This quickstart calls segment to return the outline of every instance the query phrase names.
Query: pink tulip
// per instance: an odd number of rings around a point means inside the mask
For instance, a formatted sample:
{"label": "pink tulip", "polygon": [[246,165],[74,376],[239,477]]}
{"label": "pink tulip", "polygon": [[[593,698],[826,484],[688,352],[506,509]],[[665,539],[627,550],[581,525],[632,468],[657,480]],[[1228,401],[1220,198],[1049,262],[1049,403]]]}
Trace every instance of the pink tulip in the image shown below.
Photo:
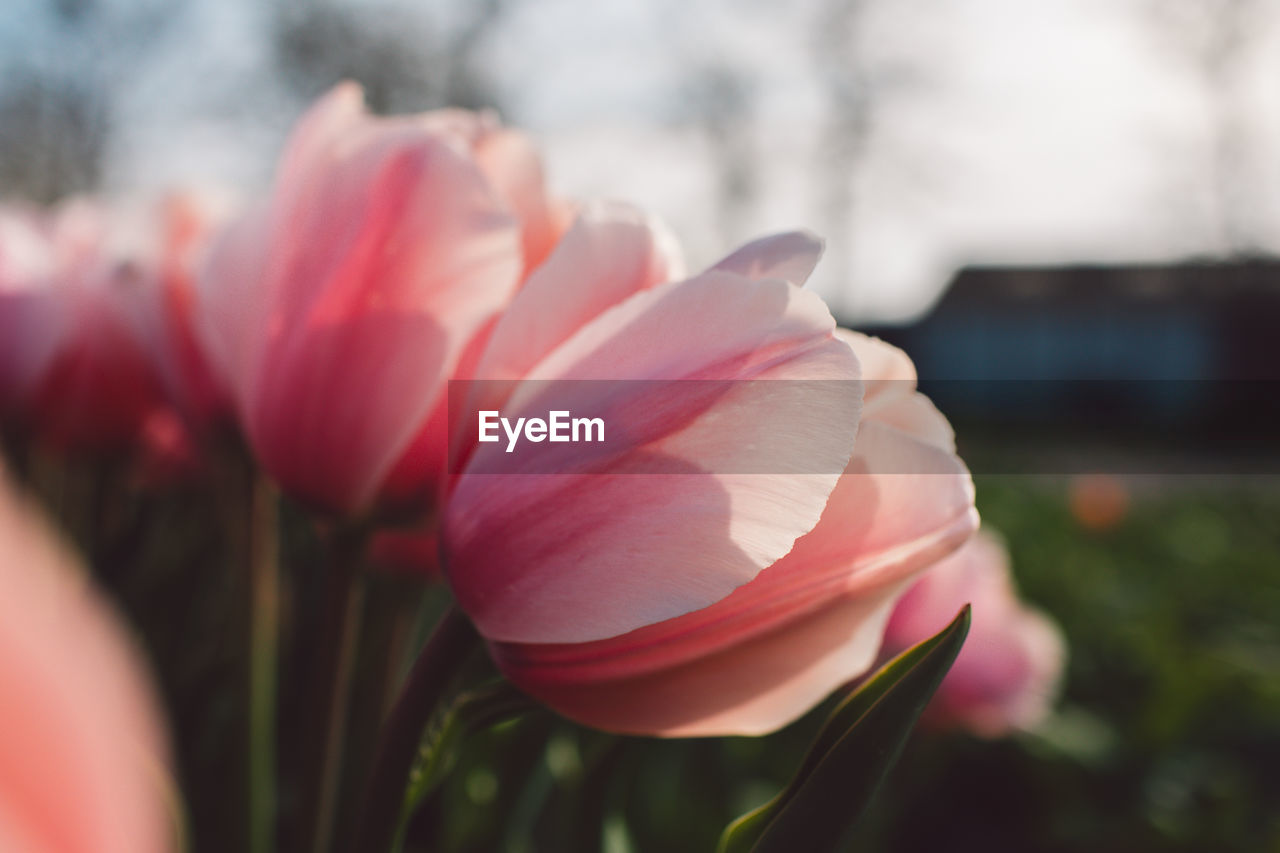
{"label": "pink tulip", "polygon": [[[644,458],[610,460],[614,468],[578,475],[474,473],[501,470],[500,447],[474,448],[445,505],[444,565],[456,596],[490,642],[496,661],[514,683],[569,717],[614,731],[674,735],[764,732],[793,719],[872,662],[893,600],[915,573],[957,547],[976,527],[969,477],[953,451],[950,428],[914,387],[914,371],[908,358],[880,342],[836,330],[822,302],[799,288],[821,253],[817,240],[795,233],[753,243],[702,275],[628,296],[599,313],[583,312],[581,328],[527,354],[496,331],[480,364],[501,363],[498,378],[845,378],[851,392],[821,408],[792,405],[784,395],[718,400],[704,412],[680,412],[680,394],[667,407],[655,400],[656,438],[643,449],[684,460],[695,474],[644,474]],[[754,453],[780,471],[801,457],[822,460],[831,475],[721,474]],[[521,309],[556,317],[572,300],[522,304],[519,294],[502,321],[518,328],[539,329]],[[519,409],[519,385],[511,399],[487,401]],[[735,424],[738,434],[718,434],[710,425]],[[538,344],[538,333],[515,340]]]}
{"label": "pink tulip", "polygon": [[45,441],[58,446],[108,448],[131,442],[150,413],[165,403],[162,387],[140,331],[143,301],[159,271],[153,253],[137,233],[117,223],[113,214],[85,201],[73,201],[49,213],[10,209],[0,212],[0,408],[33,427]]}
{"label": "pink tulip", "polygon": [[[283,155],[271,197],[228,230],[215,248],[202,280],[199,319],[203,336],[235,399],[243,427],[262,464],[288,492],[332,512],[354,514],[372,509],[395,469],[441,410],[446,383],[464,361],[470,343],[511,297],[527,264],[556,239],[564,214],[545,198],[536,160],[521,136],[497,127],[491,119],[458,112],[380,119],[365,112],[359,87],[344,83],[325,96],[298,124]],[[394,478],[395,495],[429,491],[432,466],[426,463]]]}
{"label": "pink tulip", "polygon": [[599,728],[630,733],[681,736],[761,734],[787,724],[872,664],[893,602],[912,577],[959,546],[977,526],[968,472],[954,455],[951,431],[944,418],[914,388],[914,370],[907,356],[877,340],[840,331],[862,363],[866,397],[852,456],[815,528],[797,542],[791,552],[719,603],[606,640],[569,644],[491,643],[494,659],[515,684],[567,716]]}
{"label": "pink tulip", "polygon": [[153,696],[134,649],[106,605],[92,590],[80,569],[34,513],[22,506],[0,481],[0,698],[0,850],[29,853],[159,853],[177,848],[172,793],[167,780],[167,752]]}
{"label": "pink tulip", "polygon": [[925,720],[939,726],[960,726],[982,737],[998,737],[1016,729],[1032,728],[1048,713],[1063,670],[1066,647],[1058,627],[1043,614],[1020,603],[1012,582],[1007,551],[994,537],[982,533],[955,554],[926,573],[904,596],[893,613],[886,636],[886,651],[895,653],[940,631],[966,602],[972,604],[972,625],[965,645],[927,710]]}

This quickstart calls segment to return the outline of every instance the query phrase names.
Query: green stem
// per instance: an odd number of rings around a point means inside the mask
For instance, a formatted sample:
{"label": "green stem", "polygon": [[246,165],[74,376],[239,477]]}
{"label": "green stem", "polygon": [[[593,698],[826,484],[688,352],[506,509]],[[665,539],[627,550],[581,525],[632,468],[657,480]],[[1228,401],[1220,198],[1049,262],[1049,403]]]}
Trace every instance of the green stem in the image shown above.
{"label": "green stem", "polygon": [[389,853],[396,837],[410,772],[424,731],[433,714],[447,696],[448,689],[478,644],[478,636],[468,620],[460,611],[451,607],[443,616],[415,662],[397,702],[383,730],[363,803],[354,850],[360,853]]}
{"label": "green stem", "polygon": [[371,769],[382,724],[389,714],[408,663],[404,658],[408,649],[408,639],[421,597],[421,590],[416,583],[406,578],[388,577],[371,574],[366,579],[366,588],[347,715],[346,736],[342,746],[342,775],[345,794],[337,800],[332,849],[343,850],[350,848],[360,805],[358,798],[349,795],[352,791],[359,792]]}
{"label": "green stem", "polygon": [[276,781],[275,726],[280,594],[278,567],[278,523],[276,494],[264,477],[256,475],[252,487],[249,541],[250,607],[248,768],[249,772],[249,839],[251,853],[269,853],[274,847],[274,822],[276,811]]}
{"label": "green stem", "polygon": [[303,836],[300,850],[316,853],[327,853],[331,849],[335,807],[339,790],[342,767],[342,739],[348,707],[350,681],[362,607],[363,587],[358,572],[367,536],[363,529],[342,529],[334,532],[327,544],[328,571],[324,623],[315,658],[308,712],[314,714],[304,756]]}

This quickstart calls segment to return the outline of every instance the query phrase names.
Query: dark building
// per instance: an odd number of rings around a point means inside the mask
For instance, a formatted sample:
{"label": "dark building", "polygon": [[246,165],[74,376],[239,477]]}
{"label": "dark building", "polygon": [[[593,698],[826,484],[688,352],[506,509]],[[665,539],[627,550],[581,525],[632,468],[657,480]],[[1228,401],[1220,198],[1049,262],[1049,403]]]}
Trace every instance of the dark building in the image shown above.
{"label": "dark building", "polygon": [[1275,448],[1280,423],[1280,262],[1256,260],[1230,263],[1102,267],[1031,268],[969,268],[960,272],[932,312],[914,325],[867,330],[905,349],[916,363],[922,387],[954,421],[1004,436],[1010,428],[1069,439],[1086,434],[1092,439],[1161,443],[1182,448]]}

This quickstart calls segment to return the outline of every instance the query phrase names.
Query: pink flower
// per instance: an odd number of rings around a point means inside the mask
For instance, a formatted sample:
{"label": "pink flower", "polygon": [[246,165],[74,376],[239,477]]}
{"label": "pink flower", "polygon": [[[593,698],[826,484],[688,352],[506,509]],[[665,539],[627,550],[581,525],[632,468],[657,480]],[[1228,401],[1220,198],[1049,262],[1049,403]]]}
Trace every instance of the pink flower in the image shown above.
{"label": "pink flower", "polygon": [[[491,118],[455,112],[389,119],[367,114],[358,87],[344,83],[322,98],[298,124],[282,157],[271,197],[226,231],[202,278],[199,320],[203,336],[236,401],[241,423],[260,461],[288,492],[330,511],[352,515],[373,508],[394,469],[441,410],[446,382],[463,360],[469,344],[513,294],[527,264],[554,242],[564,214],[545,199],[536,160],[521,136],[499,128]],[[421,464],[394,481],[397,496],[430,490],[433,467]]]}
{"label": "pink flower", "polygon": [[927,710],[925,719],[936,725],[963,727],[982,737],[997,737],[1016,729],[1032,728],[1049,712],[1063,669],[1066,650],[1060,630],[1047,616],[1020,603],[1012,582],[1007,552],[994,537],[981,533],[961,550],[926,573],[904,596],[893,613],[886,636],[886,650],[895,653],[940,631],[966,602],[972,604],[972,625],[965,645]]}
{"label": "pink flower", "polygon": [[171,400],[188,425],[201,432],[231,419],[233,407],[229,392],[211,365],[198,335],[196,324],[196,272],[218,227],[229,218],[230,206],[225,199],[206,193],[181,192],[171,194],[152,209],[147,223],[156,244],[155,254],[158,271],[147,299],[143,319],[144,337]]}
{"label": "pink flower", "polygon": [[[681,411],[685,399],[651,400],[655,438],[642,449],[685,462],[692,473],[644,473],[646,458],[639,453],[583,475],[474,473],[501,469],[501,450],[490,444],[473,450],[445,505],[445,571],[459,601],[489,640],[495,659],[511,681],[565,715],[606,730],[669,735],[756,733],[778,728],[872,664],[892,602],[915,573],[957,547],[976,527],[969,476],[954,454],[949,426],[914,388],[914,370],[905,355],[871,339],[838,330],[820,300],[798,288],[815,265],[821,245],[804,234],[788,234],[753,243],[700,276],[607,300],[528,355],[495,332],[481,364],[506,363],[500,378],[843,378],[849,386],[842,398],[801,405],[782,394],[719,399],[702,411]],[[516,341],[540,341],[533,317],[562,315],[577,299],[555,299],[549,280],[547,296],[535,303],[532,284],[518,295],[502,322],[529,331]],[[830,475],[722,474],[753,456],[781,472],[800,459],[819,460]],[[510,399],[486,401],[520,413],[520,385]],[[557,285],[576,294],[567,273]],[[735,435],[717,431],[729,423],[740,429]]]}
{"label": "pink flower", "polygon": [[125,634],[68,553],[61,548],[37,516],[19,503],[0,481],[0,697],[0,844],[0,850],[70,853],[161,853],[175,848],[176,829],[167,777],[167,752],[154,699],[141,666]]}
{"label": "pink flower", "polygon": [[118,223],[113,214],[84,200],[71,202],[49,213],[10,208],[0,213],[0,408],[33,427],[44,441],[63,447],[111,448],[133,441],[146,417],[165,402],[160,380],[142,338],[141,318],[145,296],[160,271],[145,237]]}

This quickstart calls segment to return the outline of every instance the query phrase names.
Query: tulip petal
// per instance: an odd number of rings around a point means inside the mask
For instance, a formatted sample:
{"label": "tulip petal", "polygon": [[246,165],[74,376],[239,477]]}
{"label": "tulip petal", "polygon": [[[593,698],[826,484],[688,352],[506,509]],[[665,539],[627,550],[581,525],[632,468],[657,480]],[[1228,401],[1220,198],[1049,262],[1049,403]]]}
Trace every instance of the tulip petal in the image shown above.
{"label": "tulip petal", "polygon": [[71,556],[63,551],[37,517],[6,493],[0,481],[0,697],[0,840],[0,849],[76,853],[158,853],[172,849],[173,835],[163,785],[167,752],[153,696],[126,636],[90,588]]}
{"label": "tulip petal", "polygon": [[[526,378],[540,380],[751,379],[774,363],[788,359],[805,347],[820,347],[838,355],[843,365],[857,365],[846,343],[833,348],[834,326],[829,311],[820,298],[784,281],[773,279],[754,280],[715,269],[682,282],[675,282],[640,293],[596,318],[525,374]],[[832,368],[803,378],[820,379],[854,379],[859,372]]]}
{"label": "tulip petal", "polygon": [[196,280],[195,330],[214,371],[225,386],[240,391],[235,402],[244,417],[248,401],[244,393],[249,387],[253,368],[260,360],[258,353],[264,344],[265,318],[269,316],[269,295],[264,282],[270,250],[269,208],[259,204],[225,228],[215,241],[205,264]]}
{"label": "tulip petal", "polygon": [[995,538],[982,532],[960,550],[925,573],[898,602],[886,631],[886,648],[895,649],[909,645],[931,632],[946,612],[967,601],[973,608],[973,627],[969,639],[926,714],[934,724],[960,724],[982,737],[998,737],[1014,729],[1032,727],[1046,715],[1055,693],[1065,657],[1065,643],[1057,626],[1041,613],[1021,603],[1013,584],[1007,552]]}
{"label": "tulip petal", "polygon": [[584,724],[615,732],[680,737],[763,734],[780,728],[803,714],[839,686],[866,671],[874,661],[897,589],[890,587],[873,596],[837,599],[808,617],[675,667],[629,678],[578,682],[539,678],[536,672],[521,668],[518,649],[495,645],[492,654],[514,684],[564,715]]}
{"label": "tulip petal", "polygon": [[953,454],[956,449],[954,431],[949,422],[926,395],[916,392],[904,395],[894,396],[880,395],[873,404],[868,406],[867,420],[889,426],[918,440]]}
{"label": "tulip petal", "polygon": [[[704,607],[729,594],[789,551],[797,538],[814,526],[851,453],[861,397],[853,351],[833,337],[831,316],[818,298],[782,281],[750,281],[730,273],[714,272],[638,294],[596,318],[529,373],[537,379],[609,379],[597,384],[608,393],[626,396],[626,379],[840,379],[847,385],[822,397],[803,394],[804,383],[778,383],[771,394],[729,393],[690,410],[681,394],[647,401],[639,440],[620,457],[601,460],[595,470],[577,474],[481,474],[474,471],[502,471],[502,450],[495,444],[479,445],[454,490],[446,517],[447,572],[460,602],[488,638],[508,641],[558,643],[599,640]],[[511,399],[512,410],[521,412],[522,395],[532,382]]]}
{"label": "tulip petal", "polygon": [[713,265],[711,269],[735,273],[751,279],[773,278],[787,281],[798,286],[804,284],[818,263],[824,248],[824,241],[819,237],[807,231],[795,231],[764,237],[748,243]]}
{"label": "tulip petal", "polygon": [[526,270],[534,269],[546,259],[563,234],[565,224],[548,197],[541,158],[531,141],[524,133],[503,128],[486,135],[476,150],[477,162],[501,194],[508,199],[522,224],[522,242]]}
{"label": "tulip petal", "polygon": [[[384,509],[403,514],[406,510],[412,515],[433,514],[448,481],[449,465],[449,439],[463,407],[451,404],[447,387],[438,397],[413,439],[385,477],[379,491],[379,504]],[[461,354],[449,382],[464,382],[472,378],[478,361],[491,335],[498,318],[494,316],[473,337]]]}
{"label": "tulip petal", "polygon": [[[854,457],[834,493],[827,511],[834,524],[821,526],[796,546],[795,561],[810,565],[849,565],[851,557],[874,566],[894,567],[852,572],[844,582],[849,592],[883,580],[879,575],[888,571],[896,577],[916,572],[959,547],[977,528],[973,483],[962,461],[950,452],[877,421],[864,421],[859,428]],[[928,543],[942,530],[950,531],[944,550],[920,549],[919,543]],[[894,553],[905,559],[884,562],[881,556]]]}
{"label": "tulip petal", "polygon": [[57,272],[57,253],[48,234],[40,228],[40,221],[34,213],[20,208],[0,210],[0,408],[16,403],[33,389],[65,342],[65,337],[70,331],[71,308],[63,291],[52,286]]}
{"label": "tulip petal", "polygon": [[46,373],[71,334],[70,311],[62,296],[49,290],[0,291],[0,408],[15,403],[29,395]]}
{"label": "tulip petal", "polygon": [[678,244],[662,222],[626,204],[598,203],[586,207],[543,266],[533,272],[500,319],[474,376],[481,379],[507,379],[526,375],[533,366],[592,319],[636,293],[682,276],[683,264]]}
{"label": "tulip petal", "polygon": [[893,426],[898,430],[949,452],[955,452],[955,433],[946,419],[926,396],[915,391],[916,373],[913,362],[903,351],[879,339],[841,328],[836,335],[852,347],[862,368],[865,386],[864,420],[872,420]]}
{"label": "tulip petal", "polygon": [[281,193],[280,204],[286,208],[295,209],[306,205],[306,197],[320,188],[309,177],[330,167],[351,134],[366,121],[363,90],[357,83],[346,81],[335,86],[308,109],[291,133],[280,161],[277,183]]}
{"label": "tulip petal", "polygon": [[900,349],[877,338],[841,328],[836,331],[837,337],[849,344],[859,359],[866,384],[866,399],[869,406],[882,396],[897,397],[910,393],[916,388],[917,374],[913,363],[907,354]]}
{"label": "tulip petal", "polygon": [[422,115],[421,123],[433,131],[457,138],[472,151],[480,168],[511,207],[521,223],[525,271],[533,270],[545,260],[570,224],[565,205],[552,199],[548,194],[541,158],[527,134],[502,126],[495,114],[458,109],[441,109]]}

